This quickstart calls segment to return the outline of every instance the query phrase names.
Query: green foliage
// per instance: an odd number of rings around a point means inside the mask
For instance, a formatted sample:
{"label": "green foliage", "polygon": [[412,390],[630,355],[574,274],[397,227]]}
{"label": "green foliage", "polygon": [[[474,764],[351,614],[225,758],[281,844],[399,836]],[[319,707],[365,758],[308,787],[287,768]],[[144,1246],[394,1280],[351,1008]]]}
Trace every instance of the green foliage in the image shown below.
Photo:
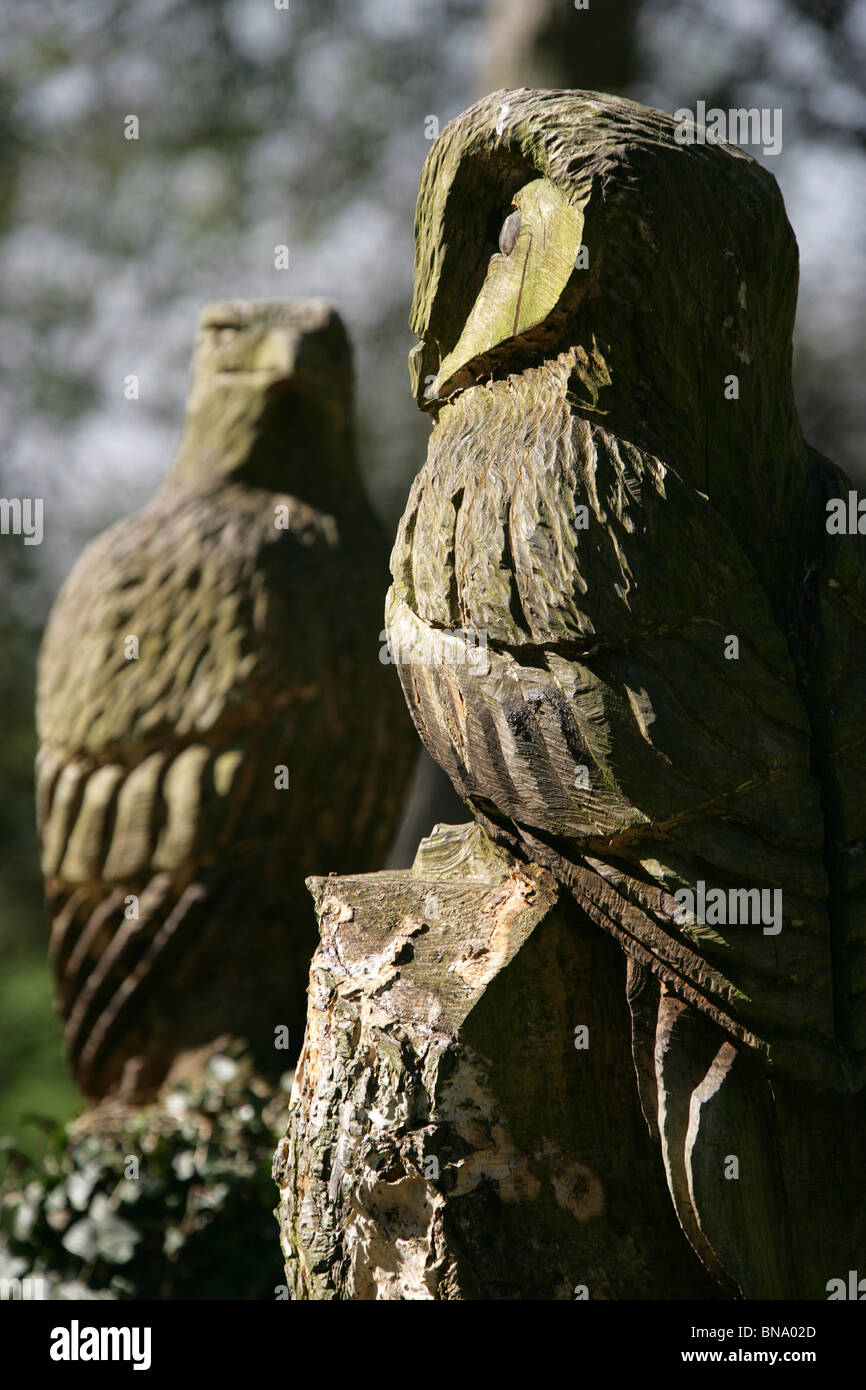
{"label": "green foliage", "polygon": [[271,1172],[272,1153],[285,1126],[286,1089],[274,1092],[253,1070],[247,1057],[229,1051],[211,1057],[203,1073],[166,1091],[154,1105],[134,1112],[104,1105],[64,1127],[44,1120],[40,1156],[32,1157],[5,1141],[6,1172],[0,1188],[0,1276],[45,1278],[50,1298],[183,1299],[269,1299],[283,1282],[277,1229],[273,1214],[276,1196]]}
{"label": "green foliage", "polygon": [[31,1127],[22,1125],[21,1116],[26,1112],[53,1116],[53,1125],[73,1115],[80,1106],[80,1095],[69,1078],[63,1065],[61,1029],[52,1007],[50,971],[44,948],[3,952],[0,979],[0,1074],[4,1079],[0,1091],[0,1134],[14,1133],[19,1146],[28,1152],[35,1151]]}

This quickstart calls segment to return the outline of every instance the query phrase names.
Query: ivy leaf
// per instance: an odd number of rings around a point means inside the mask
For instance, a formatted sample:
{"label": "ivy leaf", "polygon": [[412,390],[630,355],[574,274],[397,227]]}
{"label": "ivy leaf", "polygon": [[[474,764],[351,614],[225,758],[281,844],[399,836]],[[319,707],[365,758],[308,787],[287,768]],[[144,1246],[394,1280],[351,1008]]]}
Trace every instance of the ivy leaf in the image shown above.
{"label": "ivy leaf", "polygon": [[63,1238],[62,1244],[68,1252],[88,1263],[98,1257],[111,1264],[126,1264],[132,1258],[135,1246],[143,1237],[132,1226],[117,1216],[104,1194],[97,1194],[94,1198],[88,1215],[73,1225]]}

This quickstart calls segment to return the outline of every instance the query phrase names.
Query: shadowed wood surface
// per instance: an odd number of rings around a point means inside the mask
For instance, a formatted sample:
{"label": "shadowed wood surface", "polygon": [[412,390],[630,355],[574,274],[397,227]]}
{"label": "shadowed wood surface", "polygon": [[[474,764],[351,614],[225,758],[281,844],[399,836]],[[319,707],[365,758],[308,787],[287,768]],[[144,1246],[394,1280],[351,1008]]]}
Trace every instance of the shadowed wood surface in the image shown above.
{"label": "shadowed wood surface", "polygon": [[[854,1174],[866,1149],[866,794],[864,669],[866,538],[827,527],[828,502],[849,496],[849,479],[802,439],[789,375],[797,283],[797,246],[774,178],[733,145],[682,143],[674,117],[592,92],[494,92],[449,124],[429,153],[418,194],[411,373],[417,401],[435,420],[426,461],[414,483],[394,548],[386,628],[419,736],[490,836],[529,866],[544,866],[627,955],[634,1067],[643,1110],[683,1229],[708,1269],[730,1291],[752,1297],[823,1298],[829,1281],[862,1264],[866,1208]],[[524,315],[524,304],[542,306],[579,228],[581,249],[550,311]],[[560,194],[557,219],[540,217],[529,193],[541,184]],[[556,257],[534,255],[541,232],[559,238]]]}
{"label": "shadowed wood surface", "polygon": [[307,1033],[296,1076],[287,1136],[276,1155],[282,1237],[291,1296],[303,1299],[435,1299],[712,1298],[719,1295],[682,1237],[669,1204],[661,1164],[643,1124],[631,1073],[624,959],[611,941],[586,922],[545,871],[519,863],[494,845],[477,826],[439,827],[420,847],[412,871],[311,880],[322,936],[312,965]]}
{"label": "shadowed wood surface", "polygon": [[[672,117],[592,93],[495,93],[449,125],[424,166],[416,225],[415,374],[460,338],[459,318],[490,314],[497,253],[481,224],[540,173],[581,213],[590,269],[575,269],[542,329],[510,334],[418,398],[436,417],[428,457],[413,486],[394,549],[387,624],[411,711],[424,743],[492,834],[547,865],[574,889],[587,913],[678,993],[768,1060],[814,1085],[859,1090],[866,1076],[866,902],[861,864],[866,822],[862,675],[864,538],[826,534],[826,498],[848,493],[844,475],[801,441],[790,385],[790,336],[796,296],[796,248],[775,182],[734,147],[676,145]],[[778,923],[697,915],[674,896],[701,883],[725,895],[759,889],[782,898]],[[730,372],[741,381],[737,400],[723,391]],[[463,223],[470,187],[475,188],[472,221]],[[714,205],[711,239],[700,218]]]}
{"label": "shadowed wood surface", "polygon": [[866,1213],[858,1179],[866,1161],[866,1095],[819,1092],[782,1073],[768,1071],[753,1050],[734,1044],[725,1030],[675,996],[650,973],[631,963],[629,985],[633,1055],[648,1127],[658,1138],[672,1199],[688,1238],[723,1288],[749,1299],[826,1300],[832,1281],[861,1265],[866,1236]]}

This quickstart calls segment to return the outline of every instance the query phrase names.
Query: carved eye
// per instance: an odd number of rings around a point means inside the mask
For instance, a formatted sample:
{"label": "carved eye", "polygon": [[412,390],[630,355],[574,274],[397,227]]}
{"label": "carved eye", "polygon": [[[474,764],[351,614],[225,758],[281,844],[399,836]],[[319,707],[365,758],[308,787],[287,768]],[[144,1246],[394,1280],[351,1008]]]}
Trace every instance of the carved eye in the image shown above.
{"label": "carved eye", "polygon": [[225,345],[233,341],[237,336],[240,331],[239,325],[232,323],[214,321],[205,325],[212,335],[213,341],[218,345]]}
{"label": "carved eye", "polygon": [[509,256],[517,240],[521,224],[521,215],[519,209],[515,209],[504,221],[499,236],[499,250],[503,256]]}

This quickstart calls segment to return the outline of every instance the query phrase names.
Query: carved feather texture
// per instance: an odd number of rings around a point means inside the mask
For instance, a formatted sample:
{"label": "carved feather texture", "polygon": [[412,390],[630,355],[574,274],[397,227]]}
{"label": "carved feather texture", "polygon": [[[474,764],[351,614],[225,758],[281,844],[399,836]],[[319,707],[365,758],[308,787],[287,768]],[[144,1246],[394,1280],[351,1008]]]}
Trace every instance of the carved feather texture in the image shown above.
{"label": "carved feather texture", "polygon": [[[182,1054],[227,1033],[249,1037],[270,1069],[286,1067],[287,1053],[274,1051],[275,1028],[287,1025],[295,1051],[303,1032],[304,987],[317,932],[302,880],[315,871],[378,866],[393,832],[410,770],[413,739],[395,678],[378,660],[384,568],[383,538],[360,492],[348,493],[346,513],[309,504],[292,495],[233,480],[179,479],[173,474],[148,509],[100,536],[85,552],[57,599],[44,639],[39,665],[37,801],[57,989],[71,1067],[86,1094],[142,1095],[153,1089]],[[278,767],[288,769],[289,788],[276,786]]]}
{"label": "carved feather texture", "polygon": [[[819,784],[810,772],[810,723],[798,694],[793,661],[748,559],[708,499],[654,459],[572,413],[566,398],[569,364],[566,359],[463,394],[441,412],[427,463],[414,486],[395,546],[389,624],[393,649],[405,655],[430,649],[435,629],[485,633],[490,670],[480,673],[470,647],[458,661],[404,661],[400,672],[420,733],[464,797],[496,811],[555,853],[568,845],[603,924],[684,984],[687,994],[772,1059],[811,1078],[846,1085],[837,1054],[843,1050],[859,1078],[865,1073],[863,1020],[840,1037],[834,1010],[833,949]],[[783,929],[772,937],[754,925],[677,925],[674,893],[701,880],[724,889],[752,884],[783,889]],[[848,966],[851,1005],[866,984],[866,928],[861,898],[837,929]],[[726,635],[741,634],[739,660],[724,659]],[[574,525],[580,505],[590,512],[586,528]]]}
{"label": "carved feather texture", "polygon": [[[861,1261],[866,1203],[850,1200],[866,1151],[866,537],[826,534],[826,501],[848,495],[848,478],[803,442],[789,378],[797,277],[796,246],[775,181],[740,149],[680,144],[672,116],[594,93],[519,91],[487,96],[444,129],[424,166],[416,216],[413,381],[417,401],[436,417],[426,463],[415,481],[394,548],[386,624],[410,709],[423,741],[493,838],[549,868],[571,888],[582,910],[625,948],[638,1092],[683,1230],[713,1275],[745,1297],[824,1297],[828,1277]],[[510,332],[491,291],[496,263],[489,230],[536,178],[550,180],[580,217],[583,256],[543,323]],[[765,893],[773,912],[715,915],[695,907],[700,887],[723,896]],[[474,324],[471,349],[447,376],[467,322]]]}

